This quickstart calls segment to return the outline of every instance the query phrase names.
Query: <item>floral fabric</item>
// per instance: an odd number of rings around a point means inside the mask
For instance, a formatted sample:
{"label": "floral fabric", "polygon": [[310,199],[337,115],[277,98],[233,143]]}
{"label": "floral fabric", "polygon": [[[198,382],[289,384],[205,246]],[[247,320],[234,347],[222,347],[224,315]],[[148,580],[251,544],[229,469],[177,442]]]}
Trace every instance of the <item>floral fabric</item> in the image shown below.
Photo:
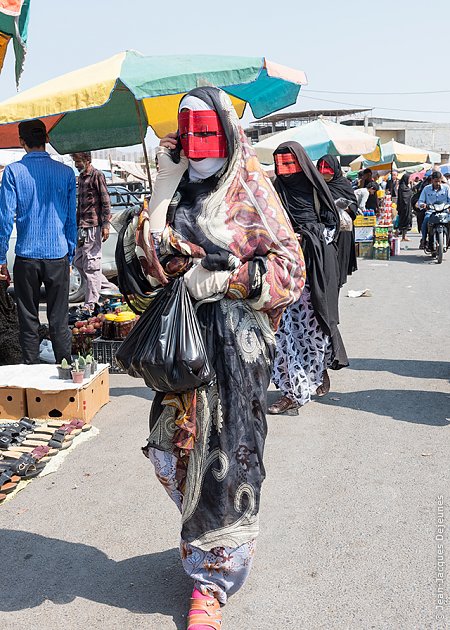
{"label": "floral fabric", "polygon": [[[226,603],[228,595],[234,594],[245,582],[251,569],[255,548],[255,540],[250,541],[236,548],[228,547],[218,547],[205,551],[182,540],[180,544],[180,554],[184,570],[195,582],[195,587],[206,595],[213,593],[222,604]],[[150,448],[145,451],[154,466],[157,477],[180,511],[182,511],[183,493],[179,490],[180,484],[176,473],[178,466],[177,457],[169,453]]]}

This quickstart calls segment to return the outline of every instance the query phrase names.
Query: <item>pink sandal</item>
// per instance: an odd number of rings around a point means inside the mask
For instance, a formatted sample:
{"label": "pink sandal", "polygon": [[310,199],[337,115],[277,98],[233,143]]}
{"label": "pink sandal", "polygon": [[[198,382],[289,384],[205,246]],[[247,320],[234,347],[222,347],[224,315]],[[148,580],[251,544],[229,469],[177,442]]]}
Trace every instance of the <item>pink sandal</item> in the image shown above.
{"label": "pink sandal", "polygon": [[197,627],[203,627],[211,628],[211,630],[221,630],[222,624],[222,616],[220,602],[214,597],[208,598],[192,597],[190,600],[190,607],[188,617],[188,623],[187,630],[196,630]]}

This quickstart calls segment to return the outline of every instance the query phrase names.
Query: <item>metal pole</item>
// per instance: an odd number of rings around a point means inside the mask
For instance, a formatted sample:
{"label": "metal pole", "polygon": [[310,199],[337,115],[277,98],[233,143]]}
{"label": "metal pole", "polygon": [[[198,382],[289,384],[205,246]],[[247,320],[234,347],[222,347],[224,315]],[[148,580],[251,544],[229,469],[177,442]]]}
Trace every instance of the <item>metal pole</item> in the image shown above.
{"label": "metal pole", "polygon": [[113,166],[111,156],[111,152],[109,152],[109,159],[111,174],[111,183],[115,183],[114,182]]}
{"label": "metal pole", "polygon": [[148,156],[147,150],[145,142],[145,135],[143,127],[140,108],[138,103],[135,99],[135,104],[138,117],[139,127],[144,156],[145,163],[147,171],[148,179],[149,191],[152,192],[151,174]]}

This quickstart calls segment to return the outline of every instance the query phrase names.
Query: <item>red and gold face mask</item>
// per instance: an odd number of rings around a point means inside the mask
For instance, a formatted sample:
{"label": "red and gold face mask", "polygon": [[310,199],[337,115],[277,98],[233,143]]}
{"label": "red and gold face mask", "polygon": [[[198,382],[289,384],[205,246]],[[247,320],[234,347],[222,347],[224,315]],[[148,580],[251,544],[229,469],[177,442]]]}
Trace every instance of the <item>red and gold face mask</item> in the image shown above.
{"label": "red and gold face mask", "polygon": [[319,164],[319,172],[323,175],[334,175],[334,171],[330,165],[327,162],[323,161]]}
{"label": "red and gold face mask", "polygon": [[277,175],[288,175],[301,172],[302,170],[300,166],[297,158],[295,154],[291,153],[279,153],[274,155],[275,161],[275,169]]}
{"label": "red and gold face mask", "polygon": [[180,141],[185,154],[189,158],[196,158],[200,159],[209,158],[223,158],[227,157],[227,144],[224,130],[218,115],[214,110],[204,110],[198,111],[186,110],[179,113],[178,120]]}

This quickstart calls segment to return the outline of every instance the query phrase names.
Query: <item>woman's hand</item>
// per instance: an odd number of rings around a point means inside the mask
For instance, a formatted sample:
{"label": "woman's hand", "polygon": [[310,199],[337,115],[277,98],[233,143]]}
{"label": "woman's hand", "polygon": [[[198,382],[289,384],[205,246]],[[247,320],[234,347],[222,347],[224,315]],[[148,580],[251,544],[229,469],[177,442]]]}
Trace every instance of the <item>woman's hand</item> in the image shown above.
{"label": "woman's hand", "polygon": [[158,163],[158,170],[153,189],[153,193],[148,204],[149,226],[151,232],[162,232],[166,224],[168,207],[182,177],[188,167],[189,162],[182,151],[180,155],[180,159],[178,163],[174,162],[168,145],[172,145],[176,146],[176,134],[169,134],[161,142],[160,146],[156,148],[156,155]]}
{"label": "woman's hand", "polygon": [[233,272],[228,270],[226,271],[211,271],[204,268],[200,262],[196,263],[184,275],[184,281],[189,293],[194,300],[200,301],[214,297],[218,299],[224,296],[228,289],[230,277]]}
{"label": "woman's hand", "polygon": [[176,184],[177,186],[182,176],[187,169],[189,162],[183,151],[180,154],[180,159],[178,163],[174,162],[172,158],[171,151],[167,146],[160,145],[155,152],[158,163],[157,181],[174,178],[178,178]]}
{"label": "woman's hand", "polygon": [[161,139],[160,142],[159,146],[167,148],[171,150],[175,149],[177,145],[177,132],[171,132]]}

